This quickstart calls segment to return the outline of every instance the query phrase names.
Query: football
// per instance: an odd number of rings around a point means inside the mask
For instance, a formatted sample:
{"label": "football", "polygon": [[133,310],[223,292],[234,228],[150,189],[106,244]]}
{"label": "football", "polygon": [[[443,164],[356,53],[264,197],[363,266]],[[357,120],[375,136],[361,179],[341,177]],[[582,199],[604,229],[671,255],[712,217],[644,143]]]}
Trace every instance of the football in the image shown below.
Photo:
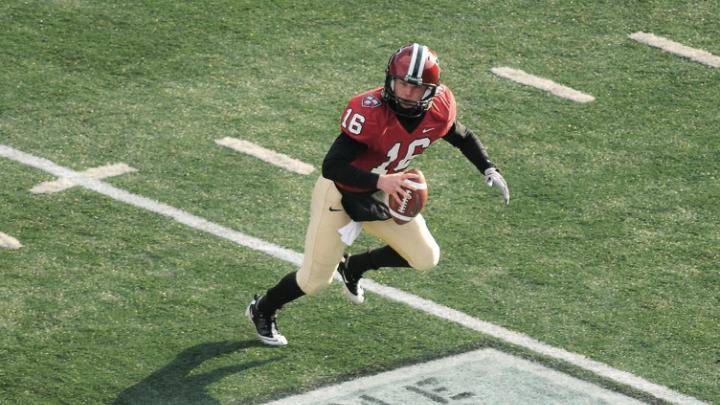
{"label": "football", "polygon": [[420,170],[416,169],[410,169],[405,172],[418,174],[421,178],[416,181],[404,180],[408,185],[417,188],[406,187],[409,192],[409,196],[403,199],[399,205],[393,198],[389,198],[389,209],[394,221],[398,224],[404,224],[409,222],[422,211],[427,202],[428,196],[428,187],[424,176]]}

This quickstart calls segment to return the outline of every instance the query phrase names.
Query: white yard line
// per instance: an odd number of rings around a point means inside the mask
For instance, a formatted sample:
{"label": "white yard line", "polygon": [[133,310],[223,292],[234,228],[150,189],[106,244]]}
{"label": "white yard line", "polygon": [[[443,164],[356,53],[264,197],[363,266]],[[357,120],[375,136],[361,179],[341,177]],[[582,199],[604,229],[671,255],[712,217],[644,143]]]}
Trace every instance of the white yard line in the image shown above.
{"label": "white yard line", "polygon": [[[107,165],[88,169],[81,173],[92,179],[101,179],[137,171],[133,168],[124,163],[116,163],[118,164]],[[37,193],[52,193],[59,192],[78,185],[69,178],[61,177],[57,180],[53,181],[44,182],[32,188],[30,192]]]}
{"label": "white yard line", "polygon": [[266,162],[274,165],[289,171],[303,175],[308,175],[314,171],[314,166],[292,158],[286,155],[262,147],[253,143],[235,138],[230,137],[226,137],[215,141],[218,144],[240,152],[248,154]]}
{"label": "white yard line", "polygon": [[682,44],[663,37],[657,36],[651,33],[637,32],[629,35],[630,38],[638,42],[661,49],[672,54],[679,56],[716,68],[720,68],[720,57],[714,55],[704,50],[689,47]]}
{"label": "white yard line", "polygon": [[[629,386],[661,399],[675,403],[686,404],[703,404],[703,402],[660,385],[652,383],[630,373],[615,369],[607,365],[587,358],[581,355],[547,345],[528,336],[481,320],[445,306],[388,286],[366,280],[364,284],[368,290],[391,300],[403,303],[429,314],[458,324],[504,341],[550,357],[562,360],[606,378]],[[0,145],[0,156],[44,171],[59,177],[67,177],[81,186],[122,202],[168,217],[193,228],[207,232],[299,266],[302,261],[302,254],[250,236],[211,222],[171,206],[117,188],[98,180],[91,179],[86,175],[58,165],[46,159],[31,155],[5,145]]]}
{"label": "white yard line", "polygon": [[505,67],[496,67],[491,69],[491,72],[496,75],[519,83],[546,91],[559,97],[571,100],[580,103],[586,103],[594,101],[594,97],[590,95],[554,82],[550,80],[529,74],[521,70]]}
{"label": "white yard line", "polygon": [[0,232],[0,248],[13,249],[18,249],[22,247],[21,243],[15,238],[9,235],[2,232]]}

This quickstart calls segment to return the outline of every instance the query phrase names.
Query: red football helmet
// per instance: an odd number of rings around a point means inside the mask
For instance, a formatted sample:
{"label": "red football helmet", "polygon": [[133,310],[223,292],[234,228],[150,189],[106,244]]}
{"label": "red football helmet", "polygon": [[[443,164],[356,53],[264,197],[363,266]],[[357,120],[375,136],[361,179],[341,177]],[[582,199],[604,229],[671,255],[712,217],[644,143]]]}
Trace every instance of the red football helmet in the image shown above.
{"label": "red football helmet", "polygon": [[[440,83],[440,69],[435,52],[428,47],[417,43],[413,43],[400,48],[390,57],[386,69],[386,78],[382,96],[394,112],[400,115],[411,117],[419,116],[430,108],[434,96]],[[394,91],[394,79],[398,79],[414,85],[425,86],[426,90],[421,100],[417,101],[402,99],[397,96]],[[399,104],[400,100],[407,105],[413,105],[410,109]]]}

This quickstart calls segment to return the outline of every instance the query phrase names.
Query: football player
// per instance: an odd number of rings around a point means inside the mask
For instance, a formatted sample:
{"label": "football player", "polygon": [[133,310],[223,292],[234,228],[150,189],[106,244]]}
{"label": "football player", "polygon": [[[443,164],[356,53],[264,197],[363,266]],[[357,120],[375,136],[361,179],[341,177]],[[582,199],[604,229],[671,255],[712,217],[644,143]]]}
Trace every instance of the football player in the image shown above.
{"label": "football player", "polygon": [[[488,185],[497,188],[502,194],[505,204],[509,203],[509,191],[505,180],[488,156],[485,149],[476,136],[456,119],[456,105],[452,91],[440,82],[440,67],[435,53],[426,46],[415,43],[397,49],[387,63],[385,85],[352,97],[340,117],[340,133],[325,156],[322,167],[322,175],[316,182],[312,196],[310,222],[306,234],[303,263],[298,271],[287,274],[261,297],[256,295],[245,311],[256,330],[258,338],[267,345],[284,346],[288,341],[278,330],[276,313],[284,305],[304,295],[314,294],[330,284],[336,271],[343,283],[344,292],[352,303],[364,303],[364,292],[360,282],[365,272],[383,267],[409,267],[420,270],[432,269],[439,261],[440,249],[420,214],[401,226],[391,219],[387,205],[388,197],[400,201],[408,192],[404,180],[417,180],[417,175],[405,172],[413,158],[421,154],[435,141],[442,139],[456,147],[483,174]],[[361,229],[381,240],[387,245],[364,253],[350,256],[343,252]]]}

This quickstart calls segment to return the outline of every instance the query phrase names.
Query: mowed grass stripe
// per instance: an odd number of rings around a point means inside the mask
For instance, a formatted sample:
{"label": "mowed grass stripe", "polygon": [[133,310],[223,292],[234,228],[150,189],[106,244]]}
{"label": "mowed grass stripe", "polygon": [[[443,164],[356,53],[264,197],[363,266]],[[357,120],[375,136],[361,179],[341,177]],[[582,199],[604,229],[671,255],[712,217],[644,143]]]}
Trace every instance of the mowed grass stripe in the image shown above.
{"label": "mowed grass stripe", "polygon": [[[556,359],[560,359],[609,379],[632,387],[664,400],[682,404],[704,404],[697,399],[674,391],[666,387],[652,383],[630,373],[615,369],[605,364],[591,360],[583,356],[544,344],[526,335],[480,320],[461,312],[392,287],[366,280],[365,286],[368,290],[391,300],[403,303],[431,315],[451,321],[510,343]],[[122,190],[100,181],[92,179],[86,175],[58,165],[46,159],[28,154],[5,145],[0,145],[0,155],[7,158],[61,177],[69,178],[81,186],[112,198],[116,200],[166,216],[195,229],[201,230],[273,256],[299,266],[302,261],[302,254],[244,234],[206,220],[171,206]]]}

